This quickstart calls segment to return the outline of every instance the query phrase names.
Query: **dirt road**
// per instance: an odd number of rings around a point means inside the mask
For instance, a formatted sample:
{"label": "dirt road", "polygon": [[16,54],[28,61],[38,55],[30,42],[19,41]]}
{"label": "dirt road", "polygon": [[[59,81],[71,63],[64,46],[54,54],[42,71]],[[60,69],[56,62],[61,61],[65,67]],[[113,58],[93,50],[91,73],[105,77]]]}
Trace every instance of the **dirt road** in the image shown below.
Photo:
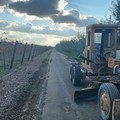
{"label": "dirt road", "polygon": [[69,70],[71,63],[71,61],[67,59],[67,57],[60,53],[54,50],[53,49],[50,60],[51,59],[49,75],[48,81],[46,98],[45,103],[43,110],[42,120],[98,120],[97,100],[98,99],[91,101],[84,101],[78,104],[73,102],[73,95],[75,90],[81,88],[74,87],[70,81],[70,77]]}

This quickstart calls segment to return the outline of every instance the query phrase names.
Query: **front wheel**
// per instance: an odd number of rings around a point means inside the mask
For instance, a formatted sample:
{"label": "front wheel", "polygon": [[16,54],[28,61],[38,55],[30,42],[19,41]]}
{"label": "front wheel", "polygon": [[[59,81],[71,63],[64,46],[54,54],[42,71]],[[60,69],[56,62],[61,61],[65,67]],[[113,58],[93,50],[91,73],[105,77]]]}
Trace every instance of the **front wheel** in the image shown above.
{"label": "front wheel", "polygon": [[100,116],[102,119],[103,120],[111,120],[112,116],[112,107],[114,99],[118,99],[119,97],[119,93],[117,88],[114,84],[110,83],[105,83],[101,85],[99,89],[98,96],[98,108]]}
{"label": "front wheel", "polygon": [[75,64],[72,66],[71,65],[70,72],[71,76],[71,80],[73,84],[73,85],[77,86],[80,85],[82,77],[82,74],[80,66],[81,65]]}

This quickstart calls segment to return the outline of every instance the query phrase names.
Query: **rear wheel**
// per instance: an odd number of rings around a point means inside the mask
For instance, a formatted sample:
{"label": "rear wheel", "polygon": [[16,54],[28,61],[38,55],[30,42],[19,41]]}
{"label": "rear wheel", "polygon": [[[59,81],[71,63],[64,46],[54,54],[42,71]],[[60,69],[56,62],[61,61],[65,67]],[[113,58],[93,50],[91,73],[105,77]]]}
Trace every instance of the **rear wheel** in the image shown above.
{"label": "rear wheel", "polygon": [[98,106],[100,117],[104,120],[111,120],[112,116],[112,107],[114,99],[118,99],[119,97],[119,93],[117,88],[114,84],[110,83],[105,83],[101,85],[99,89],[98,96]]}
{"label": "rear wheel", "polygon": [[82,77],[82,75],[80,65],[76,64],[73,64],[70,69],[71,79],[71,80],[73,84],[73,85],[77,86],[80,85]]}

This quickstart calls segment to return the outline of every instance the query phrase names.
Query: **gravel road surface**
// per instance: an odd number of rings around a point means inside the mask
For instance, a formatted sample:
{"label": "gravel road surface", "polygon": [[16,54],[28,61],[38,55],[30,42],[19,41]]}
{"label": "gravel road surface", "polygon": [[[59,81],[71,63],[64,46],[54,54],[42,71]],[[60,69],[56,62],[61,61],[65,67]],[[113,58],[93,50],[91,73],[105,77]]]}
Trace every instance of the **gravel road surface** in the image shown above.
{"label": "gravel road surface", "polygon": [[50,61],[50,66],[48,82],[46,94],[45,105],[43,109],[43,111],[42,120],[98,120],[98,114],[97,103],[97,99],[93,100],[90,101],[90,100],[83,101],[79,103],[75,103],[73,99],[73,95],[75,90],[82,89],[79,87],[74,87],[70,81],[70,78],[69,69],[72,62],[72,60],[70,60],[64,55],[60,53],[55,50],[53,50],[51,54]]}

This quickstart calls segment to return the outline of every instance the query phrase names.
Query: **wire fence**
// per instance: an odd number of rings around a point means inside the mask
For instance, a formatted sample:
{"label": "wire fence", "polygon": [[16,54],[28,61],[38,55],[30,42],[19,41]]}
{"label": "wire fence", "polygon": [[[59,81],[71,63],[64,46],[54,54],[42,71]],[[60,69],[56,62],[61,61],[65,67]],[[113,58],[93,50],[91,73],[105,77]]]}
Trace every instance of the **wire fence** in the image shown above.
{"label": "wire fence", "polygon": [[27,44],[27,43],[25,44],[17,42],[19,41],[13,42],[0,41],[0,76],[7,71],[17,67],[24,63],[25,63],[31,60],[39,55],[44,52],[48,50],[49,48],[50,50],[50,47],[37,45],[31,44]]}

